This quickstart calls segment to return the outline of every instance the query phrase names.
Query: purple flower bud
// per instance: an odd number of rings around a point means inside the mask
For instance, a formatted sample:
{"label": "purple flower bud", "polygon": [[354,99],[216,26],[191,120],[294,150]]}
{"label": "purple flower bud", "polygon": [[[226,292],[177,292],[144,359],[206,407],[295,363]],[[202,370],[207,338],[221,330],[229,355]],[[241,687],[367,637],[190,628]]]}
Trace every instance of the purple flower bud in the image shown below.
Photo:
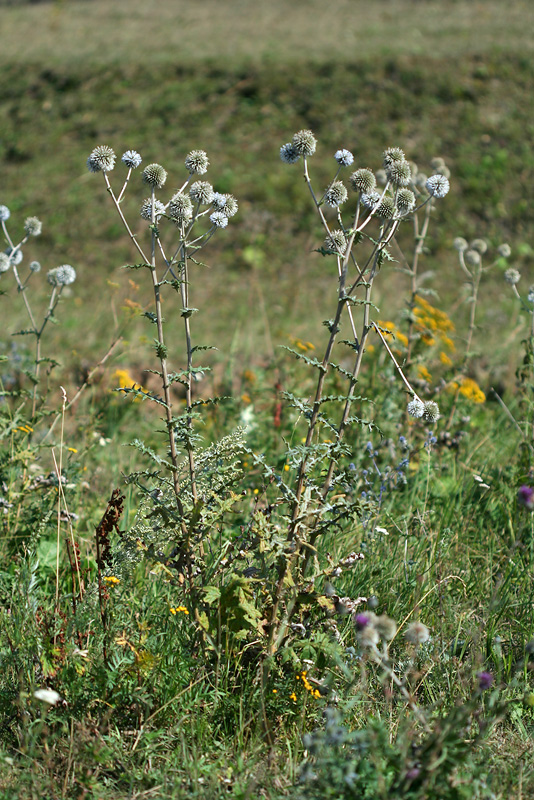
{"label": "purple flower bud", "polygon": [[479,682],[479,690],[484,691],[490,689],[494,681],[494,679],[491,673],[484,671],[476,674]]}
{"label": "purple flower bud", "polygon": [[361,613],[354,616],[354,622],[357,630],[360,631],[362,630],[369,624],[370,620],[368,615]]}
{"label": "purple flower bud", "polygon": [[522,485],[519,489],[517,499],[518,499],[518,503],[529,511],[534,509],[534,488],[526,485]]}
{"label": "purple flower bud", "polygon": [[406,775],[406,779],[412,781],[418,777],[420,773],[420,769],[417,767],[413,767],[407,771]]}

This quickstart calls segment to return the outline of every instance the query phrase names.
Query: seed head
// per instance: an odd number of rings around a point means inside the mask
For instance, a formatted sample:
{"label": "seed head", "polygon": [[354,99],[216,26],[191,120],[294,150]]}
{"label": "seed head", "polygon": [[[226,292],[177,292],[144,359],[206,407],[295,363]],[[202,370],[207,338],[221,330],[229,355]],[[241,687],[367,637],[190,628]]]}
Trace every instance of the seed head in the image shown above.
{"label": "seed head", "polygon": [[197,174],[201,175],[206,173],[210,162],[206,152],[202,150],[192,150],[187,156],[184,163],[190,174]]}
{"label": "seed head", "polygon": [[381,200],[375,212],[379,216],[386,219],[390,219],[394,216],[395,212],[395,204],[393,198],[386,194]]}
{"label": "seed head", "polygon": [[375,622],[375,626],[382,639],[386,641],[390,641],[394,638],[397,631],[397,627],[395,621],[387,615],[383,614],[376,618]]}
{"label": "seed head", "polygon": [[367,194],[375,190],[376,186],[376,180],[375,176],[371,170],[366,168],[361,168],[352,173],[349,179],[351,186],[355,191],[359,191]]}
{"label": "seed head", "polygon": [[106,145],[99,145],[91,153],[87,161],[87,166],[90,172],[108,172],[114,169],[116,156],[112,148]]}
{"label": "seed head", "polygon": [[41,234],[42,228],[42,222],[36,217],[29,217],[25,219],[24,227],[25,233],[29,236],[37,236]]}
{"label": "seed head", "polygon": [[487,252],[488,248],[488,244],[484,239],[478,238],[479,239],[474,239],[471,243],[470,247],[481,255],[483,255]]}
{"label": "seed head", "polygon": [[386,149],[383,155],[383,165],[386,172],[391,166],[394,163],[404,162],[406,160],[404,152],[400,148],[395,147]]}
{"label": "seed head", "polygon": [[76,270],[70,265],[62,265],[48,271],[47,278],[48,282],[53,286],[64,286],[72,284],[76,279]]}
{"label": "seed head", "polygon": [[408,642],[417,646],[424,643],[429,640],[430,636],[429,629],[424,624],[419,621],[413,621],[407,628],[405,632],[405,637]]}
{"label": "seed head", "polygon": [[208,181],[197,181],[191,185],[189,192],[191,199],[197,202],[205,204],[209,204],[212,202],[214,194],[213,186]]}
{"label": "seed head", "polygon": [[423,418],[428,421],[433,423],[439,420],[440,416],[439,407],[437,403],[433,401],[428,401],[424,403],[424,407]]}
{"label": "seed head", "polygon": [[411,177],[411,171],[408,162],[404,161],[393,161],[386,169],[386,173],[388,178],[394,186],[406,186],[410,183]]}
{"label": "seed head", "polygon": [[167,179],[167,171],[160,165],[156,163],[153,163],[146,166],[142,173],[143,181],[146,184],[152,187],[159,189],[163,187]]}
{"label": "seed head", "polygon": [[287,164],[293,164],[297,162],[300,158],[300,154],[296,150],[291,142],[290,142],[283,145],[280,149],[280,157],[282,161]]}
{"label": "seed head", "polygon": [[521,276],[518,270],[514,268],[510,268],[505,271],[504,276],[506,283],[513,285],[517,284],[520,280]]}
{"label": "seed head", "polygon": [[347,242],[344,232],[341,230],[334,230],[325,238],[324,245],[326,249],[337,254],[342,255],[346,252]]}
{"label": "seed head", "polygon": [[425,408],[425,404],[418,398],[414,398],[407,404],[407,410],[409,415],[415,418],[422,418],[424,414]]}
{"label": "seed head", "polygon": [[[140,216],[147,221],[151,221],[152,217],[152,198],[150,197],[144,200],[141,207],[140,212]],[[161,215],[165,214],[165,206],[160,200],[154,199],[154,205],[155,219],[156,221],[160,219]]]}
{"label": "seed head", "polygon": [[12,263],[10,257],[5,253],[0,253],[0,274],[6,272],[10,269]]}
{"label": "seed head", "polygon": [[439,174],[435,174],[428,178],[426,182],[426,187],[429,193],[430,194],[438,199],[442,199],[449,192],[450,186],[448,178]]}
{"label": "seed head", "polygon": [[219,211],[214,211],[210,216],[210,220],[215,227],[222,229],[228,226],[228,218],[223,212]]}
{"label": "seed head", "polygon": [[300,155],[307,156],[312,156],[316,150],[317,141],[313,133],[309,130],[301,130],[293,135],[292,144],[294,151]]}
{"label": "seed head", "polygon": [[338,164],[342,166],[350,166],[354,161],[354,156],[349,150],[345,149],[340,149],[335,153],[334,157]]}
{"label": "seed head", "polygon": [[347,189],[341,181],[334,181],[327,189],[324,194],[324,202],[328,205],[335,208],[347,201],[348,195]]}
{"label": "seed head", "polygon": [[462,237],[456,237],[453,242],[453,246],[457,251],[462,252],[468,249],[468,244],[466,240]]}
{"label": "seed head", "polygon": [[477,250],[473,249],[469,249],[465,252],[464,259],[466,264],[470,266],[478,266],[481,262],[481,258],[480,254]]}
{"label": "seed head", "polygon": [[168,212],[170,217],[177,225],[191,220],[193,215],[193,205],[188,195],[178,192],[171,199],[168,206]]}
{"label": "seed head", "polygon": [[30,271],[36,273],[40,271],[41,269],[41,264],[37,261],[32,261],[29,265],[29,267]]}
{"label": "seed head", "polygon": [[134,150],[127,150],[122,156],[121,161],[130,169],[135,169],[139,167],[142,161],[140,154]]}
{"label": "seed head", "polygon": [[498,254],[503,258],[507,258],[510,257],[511,253],[511,249],[509,245],[506,243],[502,243],[497,249]]}
{"label": "seed head", "polygon": [[415,195],[410,189],[405,188],[398,190],[396,201],[397,199],[397,206],[398,212],[402,215],[406,214],[412,211],[415,205],[416,200]]}
{"label": "seed head", "polygon": [[4,205],[0,205],[0,221],[6,221],[10,218],[11,213],[8,207]]}

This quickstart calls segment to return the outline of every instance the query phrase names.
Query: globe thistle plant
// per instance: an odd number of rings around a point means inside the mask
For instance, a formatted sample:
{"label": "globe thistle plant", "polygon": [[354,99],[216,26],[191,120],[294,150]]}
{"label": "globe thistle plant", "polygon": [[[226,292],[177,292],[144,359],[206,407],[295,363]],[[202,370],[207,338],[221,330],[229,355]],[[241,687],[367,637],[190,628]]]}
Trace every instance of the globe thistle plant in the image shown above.
{"label": "globe thistle plant", "polygon": [[471,249],[477,251],[480,255],[484,255],[488,249],[488,244],[483,238],[477,238],[472,241],[470,245]]}
{"label": "globe thistle plant", "polygon": [[347,246],[347,240],[345,234],[342,230],[333,230],[326,238],[324,242],[325,248],[329,251],[342,255],[345,253]]}
{"label": "globe thistle plant", "polygon": [[381,198],[381,194],[376,191],[372,191],[368,193],[363,193],[361,196],[361,202],[365,207],[369,209],[373,208],[380,202]]}
{"label": "globe thistle plant", "polygon": [[425,405],[418,397],[414,397],[407,405],[407,411],[409,415],[415,418],[422,418],[425,412]]}
{"label": "globe thistle plant", "polygon": [[461,237],[456,237],[453,242],[453,246],[458,252],[462,252],[468,249],[469,245],[465,238]]}
{"label": "globe thistle plant", "polygon": [[190,174],[197,174],[201,175],[206,173],[209,165],[209,160],[206,152],[202,150],[192,150],[187,156],[184,163]]}
{"label": "globe thistle plant", "polygon": [[300,157],[300,154],[295,148],[291,142],[281,145],[280,152],[280,158],[283,163],[289,164],[293,164],[299,161]]}
{"label": "globe thistle plant", "polygon": [[506,243],[502,243],[497,249],[497,251],[500,257],[505,258],[509,258],[511,254],[511,250],[510,246]]}
{"label": "globe thistle plant", "polygon": [[165,185],[167,178],[167,171],[160,165],[156,163],[153,163],[146,166],[142,173],[143,181],[146,184],[156,189],[160,189]]}
{"label": "globe thistle plant", "polygon": [[388,195],[386,195],[381,198],[379,203],[374,212],[379,216],[385,219],[392,219],[395,213],[395,203],[392,197]]}
{"label": "globe thistle plant", "polygon": [[410,183],[411,177],[411,172],[409,164],[405,161],[392,161],[390,165],[385,170],[389,181],[396,187],[405,187]]}
{"label": "globe thistle plant", "polygon": [[440,413],[438,404],[433,401],[428,401],[424,403],[423,418],[428,421],[434,423],[438,421],[440,417]]}
{"label": "globe thistle plant", "polygon": [[42,224],[40,220],[36,217],[27,217],[24,223],[24,229],[27,236],[37,236],[41,234],[42,230]]}
{"label": "globe thistle plant", "polygon": [[450,186],[448,178],[439,174],[435,174],[428,178],[426,182],[426,187],[430,195],[438,199],[441,199],[446,196],[450,189]]}
{"label": "globe thistle plant", "polygon": [[9,219],[11,214],[9,209],[8,207],[4,205],[0,205],[0,222],[4,222],[8,220]]}
{"label": "globe thistle plant", "polygon": [[361,168],[352,173],[349,179],[351,186],[355,191],[359,191],[365,194],[368,194],[374,191],[376,186],[376,180],[375,176],[371,170],[366,168]]}
{"label": "globe thistle plant", "polygon": [[341,181],[334,181],[326,190],[324,194],[324,203],[334,208],[335,208],[344,203],[348,197],[347,189]]}
{"label": "globe thistle plant", "polygon": [[152,219],[152,208],[154,205],[154,215],[156,222],[166,211],[166,206],[160,201],[154,198],[154,204],[151,199],[153,198],[149,197],[144,200],[140,209],[140,215],[144,220],[151,221]]}
{"label": "globe thistle plant", "polygon": [[9,258],[11,265],[18,266],[22,262],[23,258],[23,253],[20,247],[16,247],[8,246],[4,252]]}
{"label": "globe thistle plant", "polygon": [[402,215],[410,213],[415,206],[416,201],[415,194],[410,189],[404,188],[398,191],[396,198],[397,211]]}
{"label": "globe thistle plant", "polygon": [[510,285],[515,286],[520,280],[521,276],[518,270],[514,268],[509,268],[505,271],[504,276],[505,282]]}
{"label": "globe thistle plant", "polygon": [[213,187],[209,182],[203,181],[197,181],[190,186],[189,194],[192,200],[202,204],[210,204],[213,200],[214,192]]}
{"label": "globe thistle plant", "polygon": [[350,166],[354,161],[354,156],[349,150],[345,149],[341,149],[335,152],[334,157],[337,163],[341,166]]}
{"label": "globe thistle plant", "polygon": [[127,150],[122,156],[121,161],[130,169],[135,169],[139,167],[142,161],[140,154],[134,150]]}
{"label": "globe thistle plant", "polygon": [[294,134],[292,140],[292,145],[295,152],[306,157],[313,156],[316,150],[317,141],[313,133],[309,130],[301,130]]}
{"label": "globe thistle plant", "polygon": [[91,153],[87,161],[87,166],[90,172],[109,172],[113,170],[115,165],[116,156],[112,148],[106,145],[99,145]]}
{"label": "globe thistle plant", "polygon": [[213,226],[217,228],[226,228],[228,224],[228,218],[222,211],[216,211],[211,214],[209,218]]}
{"label": "globe thistle plant", "polygon": [[402,149],[397,147],[387,148],[383,155],[383,166],[386,172],[391,168],[394,163],[402,163],[406,161],[405,155]]}
{"label": "globe thistle plant", "polygon": [[49,270],[47,274],[47,279],[50,284],[55,287],[63,287],[72,284],[76,279],[76,270],[70,265],[65,264]]}
{"label": "globe thistle plant", "polygon": [[177,224],[181,224],[190,221],[193,216],[193,205],[190,197],[178,191],[171,199],[168,205],[168,213],[170,218]]}
{"label": "globe thistle plant", "polygon": [[0,252],[0,273],[4,273],[8,271],[11,267],[12,263],[10,257],[6,253]]}
{"label": "globe thistle plant", "polygon": [[41,271],[41,266],[40,262],[37,261],[33,261],[29,264],[29,268],[32,273],[37,273]]}
{"label": "globe thistle plant", "polygon": [[214,210],[221,211],[228,217],[234,216],[238,210],[238,203],[235,197],[230,194],[224,194],[216,192],[213,196],[212,201],[212,206]]}

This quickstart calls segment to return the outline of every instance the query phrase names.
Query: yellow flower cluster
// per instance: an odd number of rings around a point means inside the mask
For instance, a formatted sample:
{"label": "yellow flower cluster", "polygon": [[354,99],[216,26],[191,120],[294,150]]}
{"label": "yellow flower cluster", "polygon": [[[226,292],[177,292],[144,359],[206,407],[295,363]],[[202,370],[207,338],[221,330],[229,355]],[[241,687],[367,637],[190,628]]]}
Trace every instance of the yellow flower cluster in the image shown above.
{"label": "yellow flower cluster", "polygon": [[173,615],[175,615],[179,613],[182,613],[186,615],[190,615],[188,609],[184,606],[179,606],[175,608],[171,607],[169,612]]}
{"label": "yellow flower cluster", "polygon": [[[112,375],[112,379],[118,382],[120,388],[136,388],[146,392],[146,390],[141,384],[137,383],[131,374],[127,369],[121,369],[117,368]],[[134,399],[140,399],[139,397]]]}
{"label": "yellow flower cluster", "polygon": [[24,433],[28,434],[33,432],[33,428],[28,424],[25,424],[15,429]]}
{"label": "yellow flower cluster", "polygon": [[460,395],[461,395],[474,403],[484,403],[486,399],[486,396],[475,380],[467,377],[463,377],[460,382],[453,381],[450,385],[450,391],[459,391]]}
{"label": "yellow flower cluster", "polygon": [[454,351],[455,347],[454,343],[448,334],[454,332],[455,326],[446,313],[436,308],[423,298],[417,295],[415,298],[416,305],[413,312],[414,313],[416,330],[421,334],[421,340],[430,347],[436,342],[436,334],[442,343],[451,351]]}
{"label": "yellow flower cluster", "polygon": [[394,322],[390,321],[385,321],[379,320],[377,323],[383,335],[386,340],[394,338],[399,343],[406,347],[408,346],[408,337],[398,329]]}
{"label": "yellow flower cluster", "polygon": [[317,699],[321,697],[321,693],[318,689],[314,688],[307,678],[307,671],[304,670],[296,675],[296,680],[300,680],[307,691],[309,691],[312,696]]}
{"label": "yellow flower cluster", "polygon": [[119,584],[121,580],[114,576],[107,576],[103,578],[103,580],[108,586],[115,585]]}
{"label": "yellow flower cluster", "polygon": [[315,346],[309,341],[304,341],[298,338],[290,337],[290,340],[296,349],[304,353],[306,352],[315,350]]}
{"label": "yellow flower cluster", "polygon": [[431,383],[432,379],[432,377],[430,373],[427,368],[423,365],[419,364],[417,368],[418,376],[420,378],[425,381],[429,383]]}

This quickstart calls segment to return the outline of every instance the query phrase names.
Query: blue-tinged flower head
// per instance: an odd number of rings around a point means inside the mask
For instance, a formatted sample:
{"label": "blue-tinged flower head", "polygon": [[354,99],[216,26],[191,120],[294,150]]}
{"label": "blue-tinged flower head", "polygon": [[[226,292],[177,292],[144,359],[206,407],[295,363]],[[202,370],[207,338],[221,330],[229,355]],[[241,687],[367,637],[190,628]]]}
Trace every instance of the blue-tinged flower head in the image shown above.
{"label": "blue-tinged flower head", "polygon": [[41,270],[41,266],[40,262],[36,261],[32,261],[29,265],[29,267],[30,271],[36,273],[40,271]]}
{"label": "blue-tinged flower head", "polygon": [[317,141],[311,130],[301,130],[293,135],[292,144],[294,151],[300,155],[307,156],[312,156],[316,150]]}
{"label": "blue-tinged flower head", "polygon": [[345,149],[341,149],[335,152],[334,158],[340,166],[350,166],[354,161],[354,156],[349,150]]}
{"label": "blue-tinged flower head", "polygon": [[[140,216],[147,221],[151,221],[152,217],[152,198],[150,197],[144,200],[141,207],[140,212]],[[159,200],[155,199],[154,204],[155,220],[158,221],[161,215],[165,214],[165,205]]]}
{"label": "blue-tinged flower head", "polygon": [[4,205],[0,205],[0,221],[6,221],[10,218],[11,213],[8,207]]}
{"label": "blue-tinged flower head", "polygon": [[47,278],[48,282],[53,286],[64,286],[72,284],[76,279],[76,270],[70,265],[62,265],[48,271]]}
{"label": "blue-tinged flower head", "polygon": [[425,410],[425,406],[423,402],[418,398],[414,397],[407,405],[407,410],[409,415],[415,418],[422,418]]}
{"label": "blue-tinged flower head", "polygon": [[5,253],[0,253],[0,274],[8,271],[11,267],[12,263],[10,257]]}
{"label": "blue-tinged flower head", "polygon": [[450,184],[448,178],[440,174],[436,174],[429,177],[426,182],[426,187],[429,193],[434,197],[440,199],[446,196],[450,189]]}
{"label": "blue-tinged flower head", "polygon": [[11,266],[12,265],[18,266],[21,262],[23,258],[23,254],[21,248],[13,248],[9,246],[5,249],[5,253],[9,258]]}
{"label": "blue-tinged flower head", "polygon": [[520,272],[516,269],[511,267],[506,270],[504,274],[504,278],[507,283],[511,285],[514,285],[518,283],[521,277]]}
{"label": "blue-tinged flower head", "polygon": [[221,211],[228,217],[234,216],[238,210],[238,203],[235,197],[230,194],[224,194],[217,192],[215,192],[212,199],[212,206],[217,211]]}
{"label": "blue-tinged flower head", "polygon": [[158,189],[163,187],[167,179],[167,171],[160,165],[156,163],[153,163],[146,166],[143,171],[142,175],[144,183],[150,186]]}
{"label": "blue-tinged flower head", "polygon": [[511,253],[511,248],[509,244],[505,243],[501,244],[497,249],[498,254],[503,258],[507,258],[510,257]]}
{"label": "blue-tinged flower head", "polygon": [[137,151],[133,150],[128,150],[123,154],[121,159],[124,164],[130,169],[135,169],[139,167],[142,161],[142,157]]}
{"label": "blue-tinged flower head", "polygon": [[217,228],[225,228],[228,224],[228,217],[221,211],[216,211],[211,214],[209,218],[213,225]]}
{"label": "blue-tinged flower head", "polygon": [[201,175],[206,173],[209,165],[209,160],[206,152],[202,150],[192,150],[187,156],[184,163],[190,174],[197,174]]}
{"label": "blue-tinged flower head", "polygon": [[114,169],[116,156],[112,148],[106,145],[101,145],[94,148],[87,161],[87,166],[90,172],[108,172]]}
{"label": "blue-tinged flower head", "polygon": [[366,208],[370,209],[375,207],[379,202],[381,198],[380,192],[375,191],[370,192],[361,194],[361,202]]}
{"label": "blue-tinged flower head", "polygon": [[293,164],[297,162],[300,158],[300,153],[298,153],[291,142],[290,142],[283,145],[280,149],[280,157],[282,161],[287,164]]}

